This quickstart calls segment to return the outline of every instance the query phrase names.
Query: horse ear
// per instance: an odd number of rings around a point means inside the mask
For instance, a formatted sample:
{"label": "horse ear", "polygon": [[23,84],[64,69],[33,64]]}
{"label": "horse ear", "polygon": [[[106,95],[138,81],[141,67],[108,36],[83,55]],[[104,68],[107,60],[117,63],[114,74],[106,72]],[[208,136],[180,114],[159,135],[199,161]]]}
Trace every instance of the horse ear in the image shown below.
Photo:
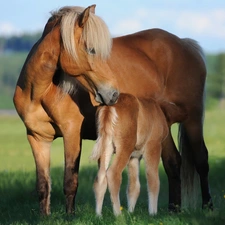
{"label": "horse ear", "polygon": [[91,11],[94,15],[95,13],[96,4],[94,4],[88,7],[90,7],[90,13]]}
{"label": "horse ear", "polygon": [[90,13],[91,11],[91,13],[95,13],[95,9],[96,5],[92,5],[88,7],[80,14],[79,18],[79,22],[78,23],[80,27],[83,27],[87,20],[88,20]]}

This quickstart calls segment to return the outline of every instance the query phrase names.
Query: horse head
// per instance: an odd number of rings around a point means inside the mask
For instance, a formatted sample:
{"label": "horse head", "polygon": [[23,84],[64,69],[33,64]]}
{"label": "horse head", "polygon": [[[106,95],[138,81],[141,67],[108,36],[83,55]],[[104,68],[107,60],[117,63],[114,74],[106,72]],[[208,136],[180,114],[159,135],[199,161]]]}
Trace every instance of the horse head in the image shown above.
{"label": "horse head", "polygon": [[107,60],[111,53],[112,39],[108,29],[105,23],[102,19],[95,15],[95,4],[84,9],[80,7],[70,7],[62,8],[60,11],[62,15],[60,27],[62,42],[60,57],[59,62],[61,68],[68,74],[75,77],[87,90],[94,94],[97,102],[109,105],[115,104],[119,96],[119,92],[117,87],[117,83],[114,75],[108,65]]}

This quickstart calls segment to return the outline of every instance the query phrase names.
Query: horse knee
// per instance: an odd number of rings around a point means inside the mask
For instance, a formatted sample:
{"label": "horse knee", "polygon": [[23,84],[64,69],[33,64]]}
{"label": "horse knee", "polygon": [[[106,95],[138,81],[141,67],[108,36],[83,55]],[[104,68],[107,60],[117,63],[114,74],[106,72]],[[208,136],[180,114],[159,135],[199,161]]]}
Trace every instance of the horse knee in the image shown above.
{"label": "horse knee", "polygon": [[76,191],[78,187],[78,182],[77,178],[76,178],[72,177],[74,178],[65,179],[64,182],[64,186],[63,191],[64,189],[64,194],[67,196],[71,195],[75,195],[76,193]]}
{"label": "horse knee", "polygon": [[112,169],[113,168],[109,168],[107,171],[106,175],[108,184],[111,185],[118,183],[120,183],[121,179],[121,174],[120,174]]}
{"label": "horse knee", "polygon": [[97,198],[97,196],[101,196],[105,194],[107,187],[107,181],[106,174],[103,174],[99,175],[98,173],[98,175],[95,179],[93,187],[94,192],[96,196]]}

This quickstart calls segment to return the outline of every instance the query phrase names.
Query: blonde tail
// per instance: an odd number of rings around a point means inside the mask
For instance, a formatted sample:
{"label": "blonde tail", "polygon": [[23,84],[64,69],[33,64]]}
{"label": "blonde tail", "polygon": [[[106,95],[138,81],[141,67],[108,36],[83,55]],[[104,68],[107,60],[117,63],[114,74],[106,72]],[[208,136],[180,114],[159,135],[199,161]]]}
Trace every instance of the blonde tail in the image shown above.
{"label": "blonde tail", "polygon": [[98,160],[103,153],[103,151],[107,151],[104,153],[108,154],[112,154],[113,152],[113,138],[114,128],[116,124],[117,120],[117,114],[115,109],[112,105],[111,107],[107,106],[100,106],[98,110],[98,137],[91,154],[90,159],[94,160]]}

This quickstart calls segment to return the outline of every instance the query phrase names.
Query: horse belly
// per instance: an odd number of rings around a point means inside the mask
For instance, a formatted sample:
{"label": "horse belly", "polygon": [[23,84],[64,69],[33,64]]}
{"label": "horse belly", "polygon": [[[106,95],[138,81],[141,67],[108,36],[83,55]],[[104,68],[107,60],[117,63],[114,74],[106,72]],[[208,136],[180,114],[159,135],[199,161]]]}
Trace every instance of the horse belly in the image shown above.
{"label": "horse belly", "polygon": [[188,114],[187,111],[186,107],[183,107],[176,104],[172,102],[170,102],[164,101],[160,103],[160,105],[163,111],[166,118],[168,124],[171,125],[174,123],[179,122],[180,122],[184,121],[187,117]]}

